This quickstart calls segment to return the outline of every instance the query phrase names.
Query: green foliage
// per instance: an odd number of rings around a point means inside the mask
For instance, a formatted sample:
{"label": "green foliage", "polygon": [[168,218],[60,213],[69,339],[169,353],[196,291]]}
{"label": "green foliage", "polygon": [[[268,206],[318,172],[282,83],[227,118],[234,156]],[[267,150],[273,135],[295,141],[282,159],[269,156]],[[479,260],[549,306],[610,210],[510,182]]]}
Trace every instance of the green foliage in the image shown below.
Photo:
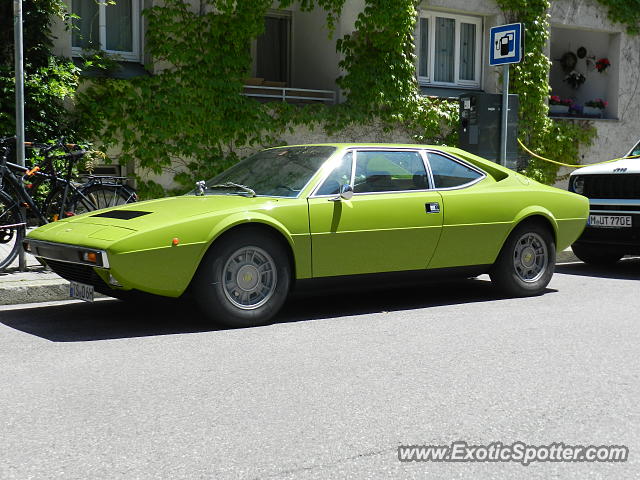
{"label": "green foliage", "polygon": [[[209,177],[236,162],[244,149],[275,145],[283,133],[301,125],[322,127],[329,133],[336,132],[352,124],[368,124],[377,118],[387,129],[402,127],[413,133],[417,141],[443,141],[457,120],[457,103],[419,97],[417,89],[413,38],[416,17],[415,2],[411,0],[367,0],[364,11],[357,18],[355,33],[337,40],[336,49],[345,56],[340,65],[347,73],[337,83],[348,95],[348,101],[338,106],[312,105],[301,107],[283,103],[262,103],[242,95],[243,81],[249,74],[251,61],[249,45],[263,30],[265,13],[273,5],[270,0],[239,1],[223,0],[202,0],[199,9],[194,10],[181,0],[168,0],[143,12],[147,21],[146,49],[157,64],[166,65],[165,69],[153,75],[128,80],[100,79],[80,97],[80,105],[86,124],[91,124],[106,147],[117,145],[121,147],[120,162],[133,161],[142,168],[158,173],[176,168],[175,180],[184,190],[191,189],[194,180]],[[303,0],[300,4],[303,11],[321,7],[327,12],[327,23],[331,32],[345,0]],[[143,194],[159,195],[157,184],[142,182]],[[292,0],[282,0],[278,6],[285,8],[291,5]]]}
{"label": "green foliage", "polygon": [[626,25],[627,33],[635,35],[640,34],[640,0],[596,0],[602,5],[608,9],[608,16],[610,20]]}
{"label": "green foliage", "polygon": [[[25,134],[28,139],[40,141],[65,135],[70,140],[76,140],[79,135],[79,127],[65,107],[65,100],[73,97],[78,85],[78,71],[71,61],[51,55],[52,42],[51,23],[56,16],[63,19],[68,19],[63,0],[23,0],[23,43],[25,80],[24,84],[25,96]],[[0,4],[0,134],[10,134],[15,131],[15,92],[13,10],[12,2],[5,1]]]}
{"label": "green foliage", "polygon": [[[498,5],[506,13],[510,21],[522,22],[526,30],[526,50],[523,62],[510,66],[510,92],[518,94],[520,103],[519,124],[520,137],[527,146],[542,156],[565,163],[574,164],[578,163],[580,145],[591,143],[596,134],[595,128],[588,122],[576,122],[568,120],[555,121],[548,117],[547,99],[550,92],[548,80],[549,76],[550,62],[544,53],[549,33],[548,14],[549,0],[497,0]],[[555,181],[558,169],[556,165],[532,158],[525,173],[538,181],[549,184]]]}

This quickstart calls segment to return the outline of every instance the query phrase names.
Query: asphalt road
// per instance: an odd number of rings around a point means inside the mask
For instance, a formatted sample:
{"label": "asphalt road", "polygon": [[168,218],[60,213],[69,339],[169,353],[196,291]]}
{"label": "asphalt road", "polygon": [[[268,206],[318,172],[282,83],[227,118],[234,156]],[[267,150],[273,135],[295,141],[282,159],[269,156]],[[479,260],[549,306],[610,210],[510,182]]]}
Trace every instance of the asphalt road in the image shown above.
{"label": "asphalt road", "polygon": [[[545,295],[522,300],[497,297],[486,278],[364,294],[345,293],[292,299],[277,325],[235,330],[217,329],[199,322],[195,312],[170,306],[135,308],[117,301],[0,307],[0,479],[241,479],[441,478],[632,479],[640,476],[640,260],[626,260],[615,267],[597,271],[582,264],[560,265]],[[396,451],[401,444],[448,444],[458,439],[473,444],[522,441],[531,444],[628,445],[630,461],[616,464],[538,463],[526,467],[516,463],[400,463]]]}

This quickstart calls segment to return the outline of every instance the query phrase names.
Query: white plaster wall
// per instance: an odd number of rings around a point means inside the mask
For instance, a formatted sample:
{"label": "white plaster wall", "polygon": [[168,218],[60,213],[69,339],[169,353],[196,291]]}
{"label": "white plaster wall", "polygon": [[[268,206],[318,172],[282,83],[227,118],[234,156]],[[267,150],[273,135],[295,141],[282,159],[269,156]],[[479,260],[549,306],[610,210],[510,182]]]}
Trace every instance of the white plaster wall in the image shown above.
{"label": "white plaster wall", "polygon": [[[611,50],[619,49],[619,64],[611,67],[609,75],[613,75],[613,82],[609,85],[610,91],[608,95],[613,96],[612,91],[618,83],[618,121],[594,120],[593,122],[598,132],[598,136],[592,146],[581,151],[582,163],[593,163],[610,159],[624,155],[635,143],[640,136],[640,36],[630,36],[625,33],[623,25],[610,23],[605,10],[594,0],[555,0],[551,2],[550,19],[551,27],[577,27],[610,34],[615,34],[609,46]],[[566,185],[565,180],[559,185]]]}

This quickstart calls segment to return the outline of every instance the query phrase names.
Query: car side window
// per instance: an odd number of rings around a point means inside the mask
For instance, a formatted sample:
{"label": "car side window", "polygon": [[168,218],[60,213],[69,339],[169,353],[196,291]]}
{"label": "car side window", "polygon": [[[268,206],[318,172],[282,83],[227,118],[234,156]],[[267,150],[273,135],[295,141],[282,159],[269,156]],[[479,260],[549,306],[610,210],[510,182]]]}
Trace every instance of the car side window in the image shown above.
{"label": "car side window", "polygon": [[335,195],[340,193],[340,186],[351,183],[351,177],[353,156],[353,152],[347,152],[326,179],[317,191],[315,195]]}
{"label": "car side window", "polygon": [[474,181],[482,176],[482,174],[466,166],[440,154],[429,152],[428,157],[429,162],[432,172],[435,188],[449,188],[461,186]]}
{"label": "car side window", "polygon": [[354,193],[420,190],[428,188],[427,173],[421,155],[415,151],[367,151],[357,151],[356,162],[356,169],[354,183]]}

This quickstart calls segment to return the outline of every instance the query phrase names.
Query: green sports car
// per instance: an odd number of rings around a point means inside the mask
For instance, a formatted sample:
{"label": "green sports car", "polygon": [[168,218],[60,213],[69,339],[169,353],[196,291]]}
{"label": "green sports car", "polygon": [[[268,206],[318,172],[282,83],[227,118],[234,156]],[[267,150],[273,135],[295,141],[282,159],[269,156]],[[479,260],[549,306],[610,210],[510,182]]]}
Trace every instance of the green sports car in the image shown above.
{"label": "green sports car", "polygon": [[543,293],[554,272],[556,249],[564,249],[577,239],[585,227],[589,206],[585,197],[543,185],[510,170],[456,148],[416,145],[364,144],[323,144],[279,147],[261,151],[206,182],[199,182],[190,194],[127,205],[84,214],[40,227],[25,237],[25,250],[44,260],[59,275],[71,281],[72,296],[91,299],[94,291],[121,298],[138,291],[168,297],[180,297],[188,293],[211,319],[232,326],[264,325],[279,311],[291,290],[305,280],[395,272],[448,273],[473,276],[485,273],[508,295],[523,296]]}

